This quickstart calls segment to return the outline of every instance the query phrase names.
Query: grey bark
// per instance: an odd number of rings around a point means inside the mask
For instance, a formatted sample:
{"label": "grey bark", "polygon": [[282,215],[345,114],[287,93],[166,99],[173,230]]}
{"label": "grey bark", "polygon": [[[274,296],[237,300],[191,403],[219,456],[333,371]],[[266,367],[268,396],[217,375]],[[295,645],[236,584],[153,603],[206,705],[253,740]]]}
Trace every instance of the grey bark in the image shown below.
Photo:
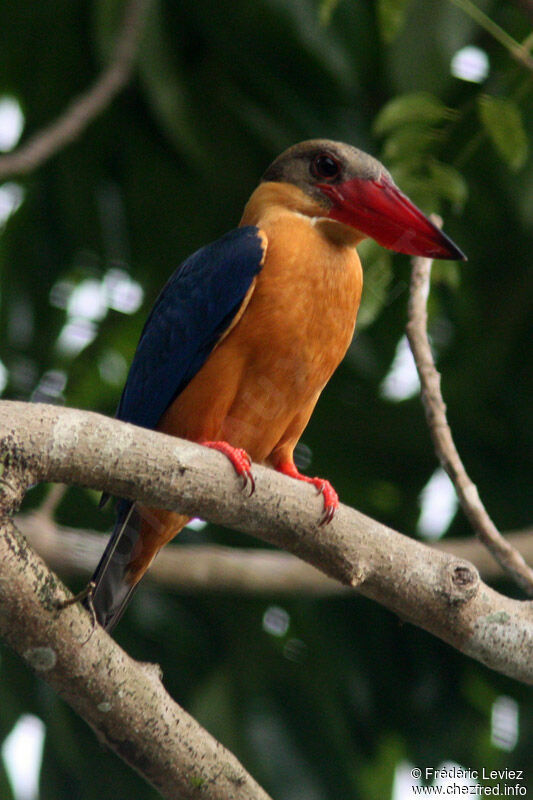
{"label": "grey bark", "polygon": [[527,683],[533,683],[533,602],[509,599],[485,585],[473,565],[411,539],[342,504],[330,526],[318,528],[322,499],[310,488],[268,469],[253,465],[257,492],[249,499],[237,490],[238,483],[229,462],[220,454],[194,444],[131,426],[93,413],[49,406],[4,402],[0,404],[0,450],[4,455],[7,499],[10,482],[23,478],[26,484],[47,480],[105,489],[111,493],[229,525],[290,551],[331,577],[386,606],[407,621],[424,628],[466,654],[503,673]]}

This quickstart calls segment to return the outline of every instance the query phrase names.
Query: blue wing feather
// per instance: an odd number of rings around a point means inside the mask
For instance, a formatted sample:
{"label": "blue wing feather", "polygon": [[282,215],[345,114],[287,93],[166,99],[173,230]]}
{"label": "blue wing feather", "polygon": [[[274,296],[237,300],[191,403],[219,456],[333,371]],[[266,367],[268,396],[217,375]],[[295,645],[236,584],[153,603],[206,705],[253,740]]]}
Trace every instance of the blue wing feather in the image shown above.
{"label": "blue wing feather", "polygon": [[[204,364],[220,337],[231,323],[263,262],[263,244],[258,227],[249,226],[232,231],[220,239],[196,252],[177,269],[161,292],[144,326],[117,411],[117,418],[148,428],[154,428],[174,398],[178,395]],[[126,576],[129,561],[139,535],[140,517],[134,504],[129,500],[120,500],[117,505],[117,519],[115,528],[93,577],[95,586],[90,603],[100,623],[109,630],[117,623],[134,590]],[[104,494],[101,501],[102,506],[108,497]]]}
{"label": "blue wing feather", "polygon": [[116,416],[120,419],[140,426],[153,429],[173,400],[185,387],[204,364],[220,337],[231,323],[255,277],[262,267],[263,247],[258,227],[248,226],[234,230],[193,254],[175,271],[161,292],[144,326],[122,395]]}

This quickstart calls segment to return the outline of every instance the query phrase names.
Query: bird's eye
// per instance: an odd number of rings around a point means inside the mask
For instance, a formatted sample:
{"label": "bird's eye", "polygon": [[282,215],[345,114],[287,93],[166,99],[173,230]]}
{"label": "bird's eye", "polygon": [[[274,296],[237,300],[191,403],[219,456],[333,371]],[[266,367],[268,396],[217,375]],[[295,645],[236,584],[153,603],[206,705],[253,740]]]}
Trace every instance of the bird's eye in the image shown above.
{"label": "bird's eye", "polygon": [[340,165],[337,160],[330,155],[326,154],[320,154],[315,157],[311,165],[311,171],[316,178],[322,179],[330,181],[339,176],[341,170]]}

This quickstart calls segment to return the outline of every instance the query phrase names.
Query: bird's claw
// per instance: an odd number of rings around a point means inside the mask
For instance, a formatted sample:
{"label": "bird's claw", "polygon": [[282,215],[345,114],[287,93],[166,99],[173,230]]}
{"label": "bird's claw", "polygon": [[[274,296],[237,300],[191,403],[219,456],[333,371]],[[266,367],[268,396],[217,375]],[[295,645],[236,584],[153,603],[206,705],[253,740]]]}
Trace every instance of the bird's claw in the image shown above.
{"label": "bird's claw", "polygon": [[292,461],[284,461],[278,464],[277,468],[281,473],[293,478],[310,484],[316,487],[317,493],[322,495],[324,503],[323,510],[318,524],[321,526],[329,524],[332,520],[339,505],[339,498],[337,493],[329,481],[321,478],[311,478],[300,473],[297,468]]}
{"label": "bird's claw", "polygon": [[235,448],[228,443],[223,441],[203,441],[202,445],[219,451],[225,455],[230,461],[236,473],[241,479],[241,491],[245,491],[249,484],[250,487],[248,495],[250,498],[255,490],[255,481],[251,469],[252,462],[247,452],[241,448]]}
{"label": "bird's claw", "polygon": [[62,610],[78,603],[83,603],[91,616],[91,628],[88,637],[82,642],[82,646],[86,644],[90,640],[97,625],[97,619],[93,601],[94,592],[96,588],[96,584],[94,580],[91,580],[82,591],[71,597],[60,601],[56,601],[55,605],[58,610]]}
{"label": "bird's claw", "polygon": [[322,494],[324,502],[323,510],[319,522],[319,527],[327,525],[331,522],[339,505],[339,499],[337,493],[329,481],[318,478],[310,479],[310,481],[316,488],[318,494]]}
{"label": "bird's claw", "polygon": [[241,478],[242,482],[241,491],[245,491],[249,485],[248,497],[251,497],[255,491],[255,481],[251,469],[251,460],[247,452],[242,449],[235,449],[235,452],[238,456],[239,462],[237,465],[234,460],[230,459],[237,473]]}

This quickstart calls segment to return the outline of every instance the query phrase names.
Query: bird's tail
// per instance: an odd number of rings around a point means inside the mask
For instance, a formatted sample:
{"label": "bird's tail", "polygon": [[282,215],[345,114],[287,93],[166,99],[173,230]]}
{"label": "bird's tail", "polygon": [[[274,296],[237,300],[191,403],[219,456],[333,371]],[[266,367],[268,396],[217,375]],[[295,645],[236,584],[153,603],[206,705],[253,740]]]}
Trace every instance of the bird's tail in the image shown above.
{"label": "bird's tail", "polygon": [[135,546],[140,538],[141,516],[135,503],[122,500],[117,504],[117,519],[113,532],[92,578],[95,586],[90,599],[86,601],[86,605],[91,603],[99,623],[109,632],[116,625],[125,609],[138,583],[128,580],[128,569]]}
{"label": "bird's tail", "polygon": [[86,606],[92,605],[98,622],[108,631],[112,630],[122,615],[136,587],[160,548],[169,541],[186,525],[190,518],[168,510],[148,508],[124,499],[117,502],[117,520],[112,534],[92,579],[95,585],[90,598],[85,602]]}

